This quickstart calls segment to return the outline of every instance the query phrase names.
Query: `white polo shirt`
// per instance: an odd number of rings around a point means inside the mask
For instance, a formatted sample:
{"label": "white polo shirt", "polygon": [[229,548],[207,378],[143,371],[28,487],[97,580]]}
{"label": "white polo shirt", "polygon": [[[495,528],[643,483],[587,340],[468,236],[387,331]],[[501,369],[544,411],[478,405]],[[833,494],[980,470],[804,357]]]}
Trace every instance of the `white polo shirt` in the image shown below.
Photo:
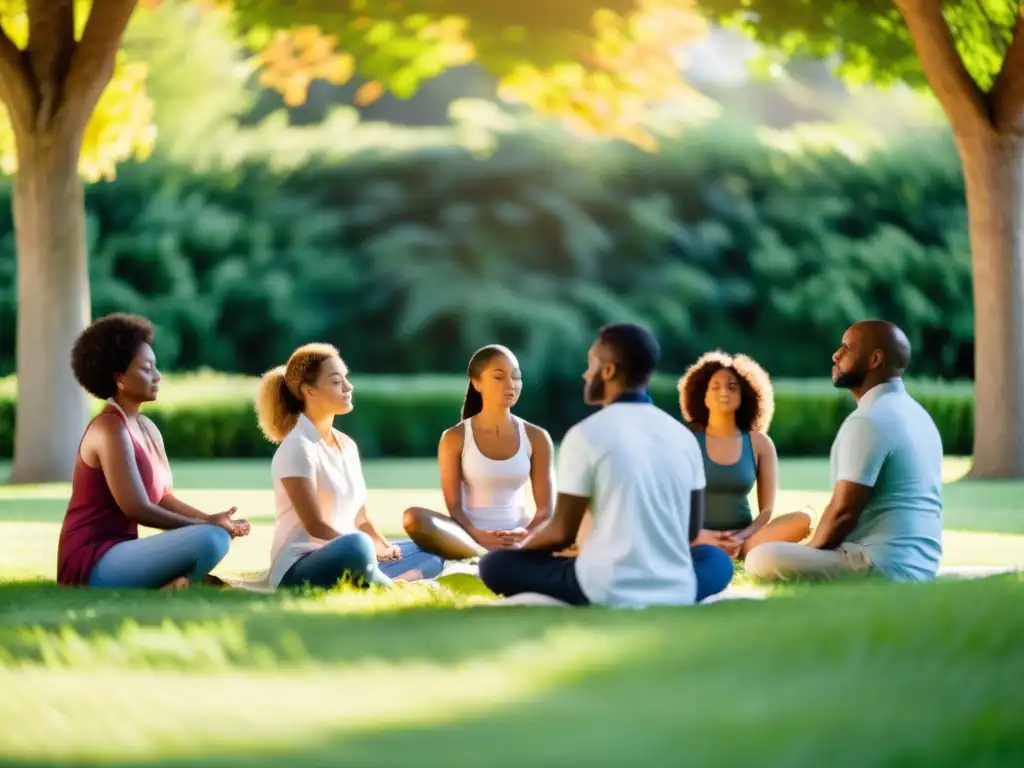
{"label": "white polo shirt", "polygon": [[650,605],[689,605],[695,602],[697,586],[690,549],[689,532],[691,493],[706,486],[702,455],[696,438],[684,425],[651,403],[621,401],[605,407],[568,430],[559,450],[558,492],[590,498],[592,529],[574,567],[581,590],[592,603],[616,607],[642,607]]}
{"label": "white polo shirt", "polygon": [[270,584],[276,588],[293,564],[303,555],[324,545],[326,541],[310,536],[302,524],[281,482],[285,478],[300,477],[312,480],[317,491],[320,508],[329,524],[342,534],[355,532],[355,518],[366,502],[366,488],[357,446],[351,438],[335,430],[334,434],[343,449],[339,451],[322,438],[314,425],[304,414],[300,414],[297,424],[286,436],[275,452],[271,466],[275,505],[275,525],[271,556]]}

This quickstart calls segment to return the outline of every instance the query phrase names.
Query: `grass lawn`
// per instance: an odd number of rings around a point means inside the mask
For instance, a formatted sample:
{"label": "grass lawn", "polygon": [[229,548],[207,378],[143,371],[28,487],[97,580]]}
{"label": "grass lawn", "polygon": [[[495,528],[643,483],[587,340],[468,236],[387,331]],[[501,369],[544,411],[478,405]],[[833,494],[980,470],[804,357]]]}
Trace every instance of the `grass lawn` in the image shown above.
{"label": "grass lawn", "polygon": [[[27,765],[286,765],[446,765],[735,765],[1024,765],[1024,643],[1024,579],[1019,575],[919,586],[852,583],[780,589],[767,601],[729,601],[693,609],[634,612],[476,607],[487,599],[460,591],[411,585],[384,595],[343,591],[287,595],[194,589],[175,594],[90,592],[53,587],[56,540],[68,487],[0,488],[0,762]],[[950,459],[946,492],[947,565],[1024,565],[1024,485],[956,482],[967,463]],[[253,535],[236,543],[221,572],[233,575],[266,568],[272,515],[265,462],[175,463],[180,495],[210,510],[236,505],[254,524]],[[440,504],[434,462],[368,462],[371,514],[393,535],[404,506]],[[779,511],[810,503],[820,508],[828,496],[827,465],[816,460],[783,462]]]}

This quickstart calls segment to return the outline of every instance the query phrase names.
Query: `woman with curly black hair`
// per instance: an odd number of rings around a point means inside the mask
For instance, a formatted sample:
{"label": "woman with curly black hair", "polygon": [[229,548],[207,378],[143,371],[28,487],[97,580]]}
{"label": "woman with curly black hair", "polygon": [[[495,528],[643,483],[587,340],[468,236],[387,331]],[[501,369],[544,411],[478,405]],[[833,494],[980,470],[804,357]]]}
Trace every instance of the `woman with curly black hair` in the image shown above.
{"label": "woman with curly black hair", "polygon": [[[161,380],[152,346],[153,328],[147,319],[115,312],[96,321],[80,334],[72,349],[71,362],[76,381],[93,396],[107,401],[107,406],[88,424],[77,453],[69,505],[59,537],[57,579],[60,584],[115,588],[180,588],[201,580],[217,581],[208,575],[227,553],[231,538],[247,535],[251,529],[247,521],[232,519],[236,508],[210,516],[178,499],[171,490],[172,477],[161,434],[152,421],[139,413],[141,404],[156,400]],[[166,531],[139,539],[138,524]]]}
{"label": "woman with curly black hair", "polygon": [[[695,434],[703,454],[707,485],[705,527],[695,542],[717,545],[734,557],[743,558],[754,547],[767,541],[799,542],[808,535],[812,521],[810,513],[802,510],[772,518],[778,484],[778,459],[774,443],[766,433],[774,411],[774,394],[769,376],[754,360],[744,355],[731,356],[719,350],[704,354],[681,378],[678,385],[682,414]],[[750,507],[749,496],[756,483],[759,511],[755,518]]]}

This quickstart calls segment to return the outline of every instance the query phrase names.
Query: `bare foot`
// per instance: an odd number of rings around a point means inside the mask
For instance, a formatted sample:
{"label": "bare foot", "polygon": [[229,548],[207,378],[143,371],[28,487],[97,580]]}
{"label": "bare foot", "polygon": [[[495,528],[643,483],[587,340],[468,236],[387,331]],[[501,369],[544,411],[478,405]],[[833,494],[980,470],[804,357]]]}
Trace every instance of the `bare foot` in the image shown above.
{"label": "bare foot", "polygon": [[161,587],[161,591],[170,591],[184,589],[188,587],[189,583],[187,577],[183,576],[174,579]]}

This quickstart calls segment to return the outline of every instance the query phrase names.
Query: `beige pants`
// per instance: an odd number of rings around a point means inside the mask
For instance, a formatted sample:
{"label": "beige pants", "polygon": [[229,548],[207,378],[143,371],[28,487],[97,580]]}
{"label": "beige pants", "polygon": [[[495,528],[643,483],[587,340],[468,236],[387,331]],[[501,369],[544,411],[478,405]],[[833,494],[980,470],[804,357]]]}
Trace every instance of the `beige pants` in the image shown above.
{"label": "beige pants", "polygon": [[798,578],[827,580],[846,575],[866,575],[872,570],[872,563],[864,547],[851,543],[843,544],[834,550],[822,550],[799,544],[784,542],[769,542],[757,546],[749,552],[745,560],[745,571],[763,580],[784,580]]}

